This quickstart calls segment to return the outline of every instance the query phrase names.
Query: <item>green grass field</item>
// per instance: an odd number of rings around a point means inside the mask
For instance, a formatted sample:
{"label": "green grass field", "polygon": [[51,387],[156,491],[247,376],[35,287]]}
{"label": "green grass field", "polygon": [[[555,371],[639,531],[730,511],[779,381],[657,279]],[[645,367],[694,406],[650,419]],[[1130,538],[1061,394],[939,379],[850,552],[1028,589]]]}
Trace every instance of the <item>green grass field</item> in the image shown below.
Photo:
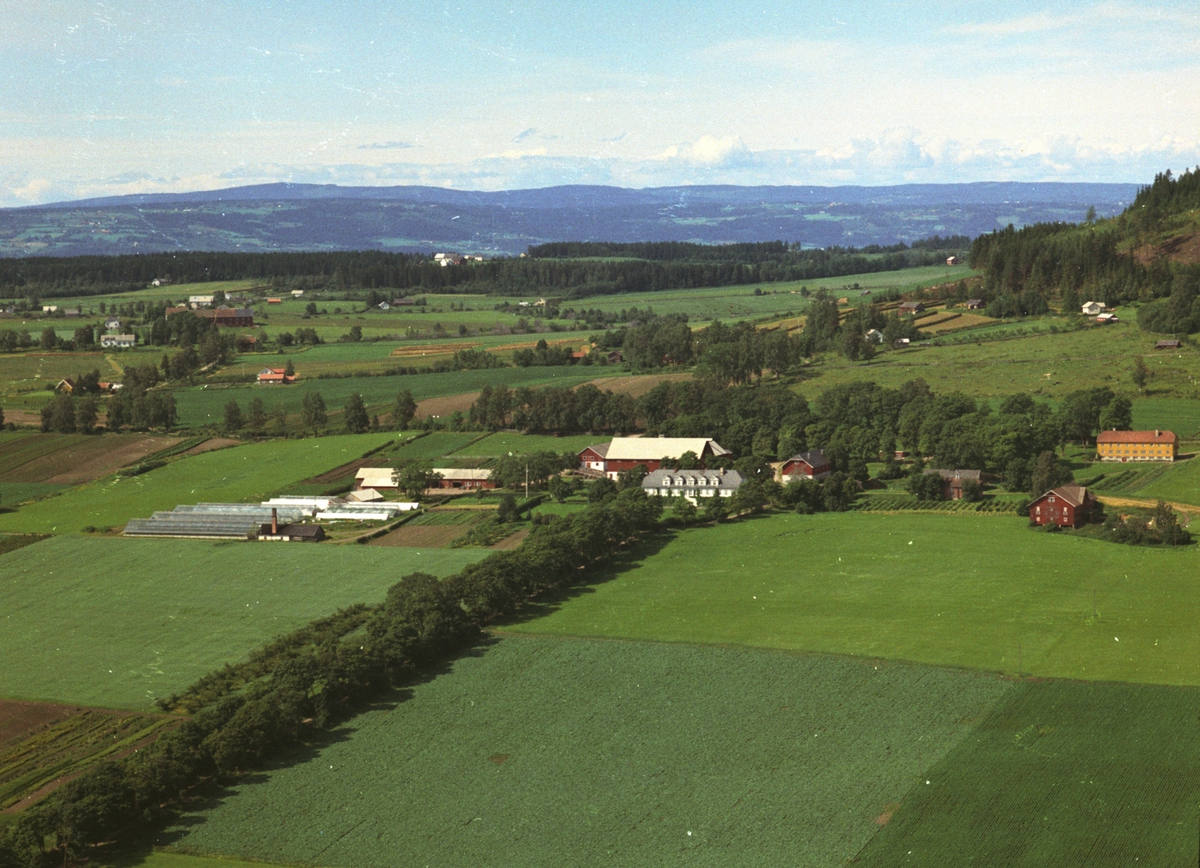
{"label": "green grass field", "polygon": [[602,376],[605,369],[570,367],[506,368],[397,376],[361,377],[303,380],[288,386],[260,386],[253,384],[183,388],[175,391],[180,427],[219,426],[223,421],[225,404],[232,399],[238,401],[244,412],[254,397],[261,398],[268,413],[281,404],[289,414],[298,414],[304,394],[309,391],[320,392],[331,415],[340,411],[352,392],[358,391],[374,412],[387,413],[400,390],[409,389],[417,400],[478,391],[486,385],[505,385],[509,387],[550,385],[571,386]]}
{"label": "green grass field", "polygon": [[944,514],[851,514],[777,515],[684,532],[659,550],[642,555],[632,567],[513,629],[540,634],[602,636],[677,642],[723,643],[847,654],[1058,677],[1200,686],[1200,634],[1193,627],[1200,615],[1200,547],[1165,550],[1134,547],[1030,530],[1021,517]]}
{"label": "green grass field", "polygon": [[[814,395],[831,385],[868,379],[892,388],[920,376],[936,392],[961,391],[977,399],[1023,392],[1043,398],[1060,399],[1075,390],[1105,386],[1135,396],[1130,373],[1136,355],[1143,356],[1152,375],[1146,397],[1155,399],[1145,414],[1138,412],[1137,423],[1149,425],[1160,412],[1165,420],[1188,427],[1196,420],[1195,400],[1200,394],[1193,380],[1200,376],[1200,353],[1157,354],[1152,350],[1157,336],[1139,332],[1135,324],[1124,322],[1101,328],[1088,328],[1068,333],[1027,335],[1006,340],[941,346],[916,347],[883,353],[869,363],[851,363],[835,353],[827,353],[802,372],[807,381],[800,389]],[[1188,399],[1186,404],[1174,406],[1163,399]]]}
{"label": "green grass field", "polygon": [[0,532],[75,533],[89,526],[104,528],[123,526],[130,518],[147,517],[157,510],[172,510],[176,505],[203,502],[257,502],[293,483],[339,466],[396,437],[394,433],[332,436],[314,439],[270,441],[215,451],[171,461],[166,466],[132,478],[108,477],[0,515]]}
{"label": "green grass field", "polygon": [[888,823],[854,861],[868,868],[891,868],[898,865],[995,868],[1014,866],[1191,866],[1200,858],[1195,807],[1200,800],[1200,781],[1193,772],[1200,760],[1200,733],[1197,726],[1200,690],[1133,685],[1051,682],[1018,685],[1001,700],[977,729],[926,774],[927,784],[915,786]]}
{"label": "green grass field", "polygon": [[751,650],[572,640],[507,638],[454,662],[453,671],[418,687],[394,708],[362,714],[303,763],[269,771],[256,783],[242,784],[162,838],[190,851],[333,866],[396,865],[598,866],[603,865],[838,865],[850,859],[878,829],[875,819],[903,798],[926,768],[948,753],[1011,687],[999,678],[948,670]]}
{"label": "green grass field", "polygon": [[525,454],[543,451],[559,453],[568,452],[576,453],[590,445],[612,439],[601,435],[582,435],[562,437],[505,433],[497,433],[488,436],[456,452],[454,457],[496,457],[509,454]]}
{"label": "green grass field", "polygon": [[237,660],[276,636],[355,602],[377,603],[402,575],[419,570],[445,576],[482,557],[486,552],[268,543],[58,537],[0,556],[0,595],[4,600],[0,649],[0,696],[139,710],[154,709],[154,699],[180,690],[205,673]]}
{"label": "green grass field", "polygon": [[[804,281],[759,284],[740,286],[671,290],[649,293],[632,293],[590,297],[574,302],[563,301],[562,308],[592,309],[615,312],[633,307],[652,307],[656,314],[686,313],[693,322],[707,322],[717,318],[727,322],[760,317],[805,312],[809,301],[798,293],[802,286],[814,292],[823,287],[836,297],[846,296],[853,305],[875,301],[881,290],[894,289],[906,292],[970,276],[972,272],[966,267],[929,266],[896,271],[853,275]],[[866,289],[872,290],[872,295],[860,295]],[[761,295],[754,295],[755,289],[761,290]],[[857,283],[859,290],[849,289]]]}

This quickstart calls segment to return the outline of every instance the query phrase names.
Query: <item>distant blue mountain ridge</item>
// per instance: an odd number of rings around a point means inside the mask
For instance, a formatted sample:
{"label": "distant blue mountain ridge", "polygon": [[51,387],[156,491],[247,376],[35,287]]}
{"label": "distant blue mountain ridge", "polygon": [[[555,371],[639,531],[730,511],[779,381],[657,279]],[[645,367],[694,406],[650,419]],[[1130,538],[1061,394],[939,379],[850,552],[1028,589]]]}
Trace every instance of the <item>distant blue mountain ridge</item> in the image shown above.
{"label": "distant blue mountain ridge", "polygon": [[892,186],[691,186],[636,189],[581,185],[492,192],[466,191],[420,186],[366,187],[279,183],[205,191],[117,196],[0,210],[0,256],[111,254],[181,250],[272,251],[381,249],[402,252],[454,251],[513,256],[531,245],[554,241],[686,241],[706,244],[781,240],[809,247],[887,245],[939,235],[978,235],[1008,225],[1051,221],[1080,222],[1091,206],[1100,217],[1116,215],[1134,198],[1139,184],[981,182],[961,184],[911,184]]}

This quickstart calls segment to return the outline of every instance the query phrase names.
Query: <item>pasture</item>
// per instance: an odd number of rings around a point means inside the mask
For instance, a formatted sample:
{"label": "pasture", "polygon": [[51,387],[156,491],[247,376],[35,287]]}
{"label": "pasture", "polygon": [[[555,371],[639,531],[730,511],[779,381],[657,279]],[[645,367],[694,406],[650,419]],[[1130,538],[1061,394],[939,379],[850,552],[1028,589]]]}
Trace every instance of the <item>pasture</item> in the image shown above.
{"label": "pasture", "polygon": [[[300,379],[296,384],[285,386],[264,386],[250,384],[196,386],[174,390],[180,427],[219,426],[223,423],[225,404],[232,399],[237,401],[244,412],[253,398],[261,398],[268,414],[281,405],[289,415],[299,414],[304,393],[313,391],[321,393],[331,417],[340,412],[352,392],[359,392],[372,412],[388,414],[398,392],[407,388],[417,400],[479,391],[486,385],[510,387],[554,385],[573,386],[596,377],[595,367],[565,367],[505,368],[391,376],[367,376],[321,379]],[[297,367],[298,373],[303,377],[303,368]]]}
{"label": "pasture", "polygon": [[753,650],[604,641],[503,638],[453,662],[452,671],[411,689],[396,705],[360,715],[295,765],[273,769],[223,793],[208,810],[189,816],[159,839],[188,852],[333,866],[418,864],[436,866],[489,865],[838,865],[850,860],[876,832],[878,817],[904,798],[924,770],[951,751],[1011,686],[999,678],[950,670]]}
{"label": "pasture", "polygon": [[[962,334],[963,343],[918,347],[884,352],[869,362],[852,363],[832,352],[802,370],[804,392],[815,394],[831,385],[868,379],[892,388],[920,376],[936,392],[961,391],[975,398],[1000,397],[1022,391],[1043,399],[1060,399],[1074,390],[1106,386],[1132,396],[1135,390],[1129,375],[1135,358],[1142,355],[1151,374],[1146,397],[1155,399],[1156,410],[1166,406],[1163,399],[1188,399],[1189,404],[1170,413],[1186,427],[1196,419],[1193,401],[1200,396],[1195,380],[1200,376],[1200,353],[1192,351],[1172,354],[1154,354],[1155,336],[1141,333],[1134,324],[1124,323],[1051,334],[1047,327],[1038,333],[977,342],[970,340],[974,332]],[[1138,425],[1151,421],[1144,416],[1138,416]],[[1029,330],[1027,322],[1012,325]]]}
{"label": "pasture", "polygon": [[871,868],[890,868],[897,865],[997,868],[1012,866],[1055,866],[1194,865],[1199,857],[1195,807],[1200,798],[1200,783],[1193,772],[1200,761],[1200,690],[1135,685],[1051,682],[1019,684],[1006,694],[967,738],[925,774],[928,784],[915,786],[888,822],[858,856],[855,863]]}
{"label": "pasture", "polygon": [[611,577],[545,608],[547,613],[510,628],[529,633],[744,645],[875,657],[1051,677],[1200,686],[1200,634],[1193,628],[1200,616],[1200,546],[1157,550],[1031,530],[1020,516],[938,513],[916,514],[781,514],[684,531],[656,550],[637,553]]}
{"label": "pasture", "polygon": [[205,673],[238,660],[275,637],[350,604],[380,602],[389,586],[413,570],[447,576],[486,554],[480,550],[449,551],[304,544],[58,537],[0,556],[0,595],[5,602],[2,620],[4,641],[0,645],[0,697],[152,711],[155,699],[181,690]]}
{"label": "pasture", "polygon": [[511,454],[527,454],[537,452],[576,453],[590,445],[600,442],[605,442],[612,438],[604,435],[581,435],[560,437],[544,435],[528,435],[500,432],[489,435],[458,450],[453,455],[457,458],[484,458],[497,457]]}
{"label": "pasture", "polygon": [[203,502],[259,502],[291,484],[339,466],[397,437],[393,432],[256,443],[179,458],[158,469],[133,477],[108,477],[21,507],[17,511],[0,515],[0,532],[76,533],[90,526],[103,529],[123,526],[130,518],[147,517],[156,510],[170,510],[179,504]]}

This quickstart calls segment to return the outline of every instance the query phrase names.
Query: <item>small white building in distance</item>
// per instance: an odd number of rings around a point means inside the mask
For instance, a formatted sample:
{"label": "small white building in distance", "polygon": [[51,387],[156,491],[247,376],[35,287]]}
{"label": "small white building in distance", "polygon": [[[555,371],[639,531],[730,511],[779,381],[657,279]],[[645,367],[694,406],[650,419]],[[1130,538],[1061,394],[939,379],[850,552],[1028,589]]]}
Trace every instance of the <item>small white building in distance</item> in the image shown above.
{"label": "small white building in distance", "polygon": [[1104,303],[1092,301],[1087,301],[1081,308],[1083,314],[1091,316],[1095,316],[1098,315],[1106,310],[1106,306]]}
{"label": "small white building in distance", "polygon": [[136,347],[137,335],[127,334],[106,334],[101,336],[100,343],[102,348],[121,349]]}

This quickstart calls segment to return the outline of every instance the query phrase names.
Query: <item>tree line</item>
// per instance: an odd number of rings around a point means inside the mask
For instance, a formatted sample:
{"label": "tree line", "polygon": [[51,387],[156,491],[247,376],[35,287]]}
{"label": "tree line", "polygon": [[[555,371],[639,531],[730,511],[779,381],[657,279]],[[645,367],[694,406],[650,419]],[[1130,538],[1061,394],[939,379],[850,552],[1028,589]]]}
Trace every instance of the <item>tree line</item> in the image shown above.
{"label": "tree line", "polygon": [[782,242],[704,246],[665,242],[637,246],[646,258],[592,259],[563,259],[552,257],[501,258],[441,268],[423,254],[388,253],[383,251],[274,253],[187,252],[112,256],[38,257],[0,260],[0,292],[11,297],[80,296],[136,291],[156,279],[179,283],[260,279],[270,288],[303,278],[307,285],[342,291],[347,289],[524,295],[532,291],[563,293],[575,299],[601,294],[814,279],[932,264],[943,261],[947,251],[922,247],[872,248],[835,248],[806,250]]}

